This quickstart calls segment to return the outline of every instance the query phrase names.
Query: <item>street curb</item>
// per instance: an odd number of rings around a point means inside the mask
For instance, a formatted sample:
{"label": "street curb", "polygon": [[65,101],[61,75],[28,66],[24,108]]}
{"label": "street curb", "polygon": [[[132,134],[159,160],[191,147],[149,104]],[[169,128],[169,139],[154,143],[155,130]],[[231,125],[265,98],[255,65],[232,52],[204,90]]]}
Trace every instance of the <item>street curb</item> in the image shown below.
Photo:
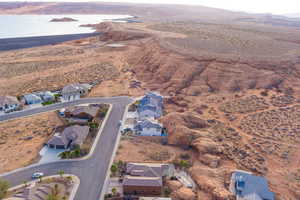
{"label": "street curb", "polygon": [[[72,189],[71,193],[68,199],[69,200],[73,200],[75,196],[80,184],[80,180],[77,176],[70,174],[64,174],[63,177],[66,177],[71,176],[73,181],[74,181],[74,185]],[[25,185],[25,184],[21,184],[19,185],[8,189],[8,191],[11,191],[19,189],[26,186]],[[49,176],[43,177],[43,179],[47,179],[52,178],[60,177],[60,175],[51,175],[53,176]],[[36,182],[39,182],[39,180],[35,180],[31,181],[27,183],[26,184],[29,185]]]}
{"label": "street curb", "polygon": [[[128,98],[128,96],[114,96],[112,97],[100,97],[82,98],[77,100],[66,102],[61,102],[45,106],[37,108],[23,109],[25,110],[16,111],[4,115],[0,115],[0,122],[3,122],[12,120],[20,118],[28,117],[39,114],[55,111],[65,107],[74,106],[82,104],[91,104],[96,103],[98,102],[93,102],[99,100],[111,99],[111,100],[119,98]],[[27,116],[16,116],[12,118],[6,119],[1,119],[2,116],[8,116],[24,112],[34,110],[39,109],[42,108],[50,108],[50,110],[43,111],[26,115]],[[59,107],[62,106],[61,108],[56,108]],[[109,104],[107,103],[102,103],[105,104]],[[67,105],[70,104],[72,105]]]}
{"label": "street curb", "polygon": [[105,104],[110,106],[109,107],[109,108],[104,119],[101,124],[101,126],[98,131],[97,135],[90,150],[89,154],[81,158],[73,159],[62,159],[60,160],[69,161],[67,160],[76,161],[85,160],[89,158],[93,155],[94,152],[101,135],[102,135],[103,130],[106,123],[111,113],[113,106],[112,104]]}
{"label": "street curb", "polygon": [[[120,140],[122,135],[121,134],[121,130],[122,126],[120,126],[118,135],[116,143],[114,149],[113,154],[110,161],[109,166],[106,173],[106,177],[102,188],[100,198],[99,200],[103,200],[104,198],[105,192],[107,188],[108,180],[110,176],[111,172],[110,173],[110,168],[112,164],[116,154],[117,150],[119,146]],[[127,116],[128,109],[129,107],[132,103],[131,103],[126,106],[125,111],[122,118],[122,122],[124,123],[125,116]]]}
{"label": "street curb", "polygon": [[[61,159],[57,161],[51,162],[53,161],[40,164],[39,163],[35,163],[31,165],[29,165],[25,167],[19,168],[12,171],[0,174],[0,177],[15,173],[16,172],[24,170],[32,167],[36,167],[41,165],[45,165],[51,163],[53,163],[58,162],[56,163],[63,162],[73,162],[85,160],[91,157],[93,154],[101,135],[105,125],[107,121],[113,107],[113,105],[111,104],[105,103],[110,106],[108,111],[99,130],[96,138],[91,149],[91,150],[88,155],[85,156],[81,158],[75,159]],[[80,105],[79,103],[78,105]]]}

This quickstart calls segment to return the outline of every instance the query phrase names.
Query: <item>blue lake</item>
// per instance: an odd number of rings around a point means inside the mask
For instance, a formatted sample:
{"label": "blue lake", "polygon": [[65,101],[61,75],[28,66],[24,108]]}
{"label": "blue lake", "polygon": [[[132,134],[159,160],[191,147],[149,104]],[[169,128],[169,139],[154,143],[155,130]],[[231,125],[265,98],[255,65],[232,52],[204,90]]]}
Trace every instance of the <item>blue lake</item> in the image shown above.
{"label": "blue lake", "polygon": [[[94,24],[99,23],[105,21],[128,18],[132,16],[126,15],[0,15],[0,38],[10,38],[23,37],[42,36],[61,35],[70,34],[91,33],[95,31],[88,27],[80,27],[80,25],[87,24]],[[63,18],[66,17],[78,20],[73,22],[49,22],[55,18]]]}

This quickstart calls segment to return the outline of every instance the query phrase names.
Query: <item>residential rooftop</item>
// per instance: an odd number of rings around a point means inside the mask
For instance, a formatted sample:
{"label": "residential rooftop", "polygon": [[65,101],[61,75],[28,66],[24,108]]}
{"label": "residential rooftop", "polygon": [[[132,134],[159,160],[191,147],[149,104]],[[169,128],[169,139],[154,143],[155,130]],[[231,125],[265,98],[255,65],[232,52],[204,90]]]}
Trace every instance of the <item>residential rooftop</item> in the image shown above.
{"label": "residential rooftop", "polygon": [[163,185],[162,182],[162,178],[160,177],[145,177],[133,176],[127,175],[124,177],[123,184],[125,186],[146,186],[161,187]]}
{"label": "residential rooftop", "polygon": [[267,180],[263,177],[259,176],[256,176],[249,172],[241,171],[236,171],[232,174],[231,181],[231,190],[239,199],[240,200],[274,200],[274,193],[270,191],[269,192],[268,184]]}

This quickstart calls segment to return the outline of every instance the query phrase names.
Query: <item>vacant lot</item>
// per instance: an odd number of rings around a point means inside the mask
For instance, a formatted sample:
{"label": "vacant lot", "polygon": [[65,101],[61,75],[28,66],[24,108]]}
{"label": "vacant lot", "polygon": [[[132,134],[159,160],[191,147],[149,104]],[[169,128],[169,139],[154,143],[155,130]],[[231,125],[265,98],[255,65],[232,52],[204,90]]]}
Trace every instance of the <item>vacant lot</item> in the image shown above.
{"label": "vacant lot", "polygon": [[47,141],[56,126],[62,125],[62,123],[54,112],[48,112],[50,113],[45,113],[28,117],[13,120],[0,123],[0,173],[6,172],[15,169],[25,166],[33,162],[38,158],[40,149],[41,149],[45,141]]}
{"label": "vacant lot", "polygon": [[192,21],[186,22],[171,22],[152,25],[149,28],[162,31],[187,34],[187,38],[168,38],[165,40],[167,45],[169,43],[170,47],[176,47],[190,54],[199,55],[208,55],[212,57],[217,57],[248,58],[252,59],[256,58],[265,59],[273,58],[280,59],[283,53],[287,56],[293,54],[295,59],[298,55],[294,53],[294,50],[300,51],[300,45],[296,42],[292,42],[293,40],[297,40],[299,32],[295,30],[289,32],[289,33],[282,31],[282,29],[276,29],[270,26],[264,26],[266,27],[241,24],[225,24],[196,22]]}
{"label": "vacant lot", "polygon": [[[101,56],[101,51],[97,52],[92,49],[86,50],[81,46],[77,46],[70,42],[69,45],[59,45],[43,47],[5,52],[0,53],[1,60],[0,67],[0,94],[19,95],[35,91],[44,90],[54,90],[59,89],[68,84],[79,82],[84,83],[90,83],[92,82],[98,84],[103,81],[118,77],[119,73],[118,69],[114,65],[110,58]],[[93,40],[93,38],[90,38],[86,41]]]}

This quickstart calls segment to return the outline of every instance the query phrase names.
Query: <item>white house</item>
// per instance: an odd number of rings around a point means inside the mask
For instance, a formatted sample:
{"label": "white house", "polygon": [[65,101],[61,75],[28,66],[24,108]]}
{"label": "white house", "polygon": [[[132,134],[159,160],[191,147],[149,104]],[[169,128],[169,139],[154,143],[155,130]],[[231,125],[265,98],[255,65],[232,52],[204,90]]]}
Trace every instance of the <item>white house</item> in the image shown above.
{"label": "white house", "polygon": [[80,99],[80,97],[86,95],[90,89],[91,87],[87,84],[72,84],[65,86],[62,90],[62,97],[64,101],[70,101],[78,99]]}
{"label": "white house", "polygon": [[18,109],[19,109],[21,104],[19,102],[16,97],[10,96],[0,96],[0,112],[9,112],[14,111]]}
{"label": "white house", "polygon": [[134,130],[137,135],[146,136],[162,136],[162,125],[158,123],[151,121],[147,119],[139,122],[135,125]]}
{"label": "white house", "polygon": [[137,109],[139,116],[139,117],[141,120],[145,119],[150,118],[154,119],[159,118],[162,116],[163,98],[163,97],[155,93],[151,92],[149,92],[141,99]]}

